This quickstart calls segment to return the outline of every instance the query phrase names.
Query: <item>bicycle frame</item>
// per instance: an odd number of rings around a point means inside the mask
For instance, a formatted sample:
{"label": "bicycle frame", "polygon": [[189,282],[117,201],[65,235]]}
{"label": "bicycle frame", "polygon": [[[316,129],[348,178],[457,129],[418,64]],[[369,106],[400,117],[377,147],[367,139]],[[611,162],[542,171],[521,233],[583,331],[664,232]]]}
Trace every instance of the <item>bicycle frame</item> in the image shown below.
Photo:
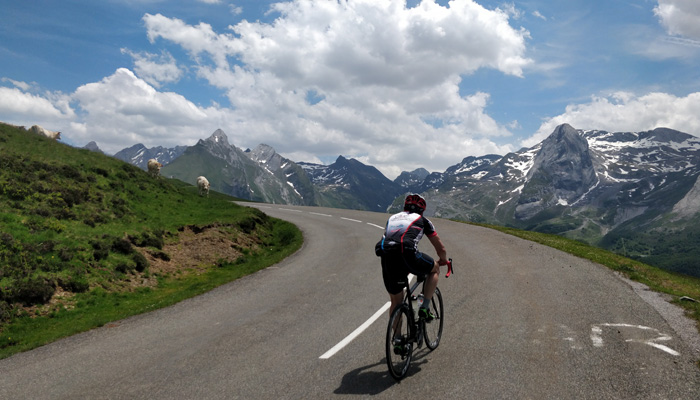
{"label": "bicycle frame", "polygon": [[[435,312],[435,318],[428,321],[417,316],[417,311],[414,307],[412,298],[421,284],[425,284],[428,274],[416,275],[417,281],[411,285],[408,279],[405,284],[403,300],[391,313],[387,330],[386,343],[386,358],[390,373],[395,379],[400,380],[405,376],[410,365],[414,349],[413,344],[418,348],[422,347],[424,341],[430,351],[436,349],[439,344],[442,333],[443,315],[443,303],[441,294],[437,286],[431,300],[431,306]],[[448,263],[447,278],[453,273],[451,258]],[[429,323],[431,328],[427,329]]]}
{"label": "bicycle frame", "polygon": [[[417,310],[413,310],[413,303],[411,300],[411,296],[418,287],[419,285],[424,284],[427,274],[425,274],[420,276],[416,275],[416,282],[412,285],[410,285],[408,279],[405,287],[406,294],[402,304],[407,304],[408,306],[410,318],[410,336],[412,340],[417,340],[418,330],[422,328],[415,317]],[[448,270],[444,278],[449,278],[453,272],[453,268],[452,259],[450,258],[447,264]]]}

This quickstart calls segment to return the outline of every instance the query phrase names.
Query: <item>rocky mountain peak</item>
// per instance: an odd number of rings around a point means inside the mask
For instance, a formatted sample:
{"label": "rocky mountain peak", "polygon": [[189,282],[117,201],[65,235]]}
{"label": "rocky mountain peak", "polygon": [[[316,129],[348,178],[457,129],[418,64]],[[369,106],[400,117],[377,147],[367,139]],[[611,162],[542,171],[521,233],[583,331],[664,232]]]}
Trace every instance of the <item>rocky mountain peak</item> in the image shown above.
{"label": "rocky mountain peak", "polygon": [[541,143],[541,147],[535,156],[532,167],[528,173],[527,182],[523,189],[516,212],[516,218],[526,220],[543,210],[558,205],[568,205],[577,201],[597,183],[597,177],[593,164],[587,140],[575,129],[566,123],[557,127],[552,134]]}
{"label": "rocky mountain peak", "polygon": [[95,152],[103,153],[104,152],[100,149],[95,141],[90,141],[89,143],[84,146],[84,148],[89,150]]}
{"label": "rocky mountain peak", "polygon": [[218,129],[214,131],[214,132],[207,140],[215,143],[227,146],[230,146],[228,139],[224,131],[220,129]]}

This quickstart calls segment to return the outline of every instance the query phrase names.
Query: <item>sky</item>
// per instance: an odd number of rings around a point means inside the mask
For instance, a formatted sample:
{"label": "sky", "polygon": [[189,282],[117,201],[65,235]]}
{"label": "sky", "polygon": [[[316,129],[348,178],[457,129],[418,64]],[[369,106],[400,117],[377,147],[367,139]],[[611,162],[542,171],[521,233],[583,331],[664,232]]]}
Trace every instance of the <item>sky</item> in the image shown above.
{"label": "sky", "polygon": [[0,121],[28,127],[36,124],[61,133],[63,142],[80,148],[92,140],[109,155],[140,142],[147,147],[193,145],[222,128],[232,144],[244,150],[265,143],[290,160],[329,164],[341,155],[374,166],[391,179],[420,167],[440,172],[469,156],[504,154],[537,144],[564,122],[578,129],[636,132],[664,126],[700,137],[700,0],[526,0],[522,1],[460,0],[46,0],[0,0]]}

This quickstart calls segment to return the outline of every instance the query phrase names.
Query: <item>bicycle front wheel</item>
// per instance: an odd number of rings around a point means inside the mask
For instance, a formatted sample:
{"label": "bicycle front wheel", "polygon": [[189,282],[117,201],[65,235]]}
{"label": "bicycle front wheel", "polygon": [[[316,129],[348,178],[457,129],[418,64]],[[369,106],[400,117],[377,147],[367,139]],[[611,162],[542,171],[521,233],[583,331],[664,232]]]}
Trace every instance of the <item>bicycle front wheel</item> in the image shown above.
{"label": "bicycle front wheel", "polygon": [[387,329],[386,344],[386,356],[389,372],[397,380],[401,380],[407,373],[412,357],[413,345],[410,334],[410,325],[411,321],[408,308],[404,303],[395,308],[391,315]]}
{"label": "bicycle front wheel", "polygon": [[427,322],[422,321],[426,346],[431,350],[437,349],[442,335],[444,319],[443,301],[440,290],[436,288],[430,304],[430,310],[435,317],[432,321]]}

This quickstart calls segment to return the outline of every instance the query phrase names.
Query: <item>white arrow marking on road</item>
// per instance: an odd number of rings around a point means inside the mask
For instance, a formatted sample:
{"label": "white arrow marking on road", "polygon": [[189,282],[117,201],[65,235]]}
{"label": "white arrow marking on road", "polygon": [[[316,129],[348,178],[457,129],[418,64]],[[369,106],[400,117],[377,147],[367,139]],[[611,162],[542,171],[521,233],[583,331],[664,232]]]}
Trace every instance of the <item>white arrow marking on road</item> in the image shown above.
{"label": "white arrow marking on road", "polygon": [[603,345],[602,333],[603,331],[602,327],[613,327],[632,328],[649,331],[655,331],[658,335],[658,337],[648,340],[640,339],[627,339],[626,342],[640,343],[648,345],[661,350],[675,356],[679,356],[680,353],[662,344],[656,343],[658,341],[667,341],[672,340],[672,337],[666,334],[661,332],[657,329],[639,325],[623,324],[615,324],[607,323],[592,326],[591,335],[591,339],[595,347],[602,347]]}

